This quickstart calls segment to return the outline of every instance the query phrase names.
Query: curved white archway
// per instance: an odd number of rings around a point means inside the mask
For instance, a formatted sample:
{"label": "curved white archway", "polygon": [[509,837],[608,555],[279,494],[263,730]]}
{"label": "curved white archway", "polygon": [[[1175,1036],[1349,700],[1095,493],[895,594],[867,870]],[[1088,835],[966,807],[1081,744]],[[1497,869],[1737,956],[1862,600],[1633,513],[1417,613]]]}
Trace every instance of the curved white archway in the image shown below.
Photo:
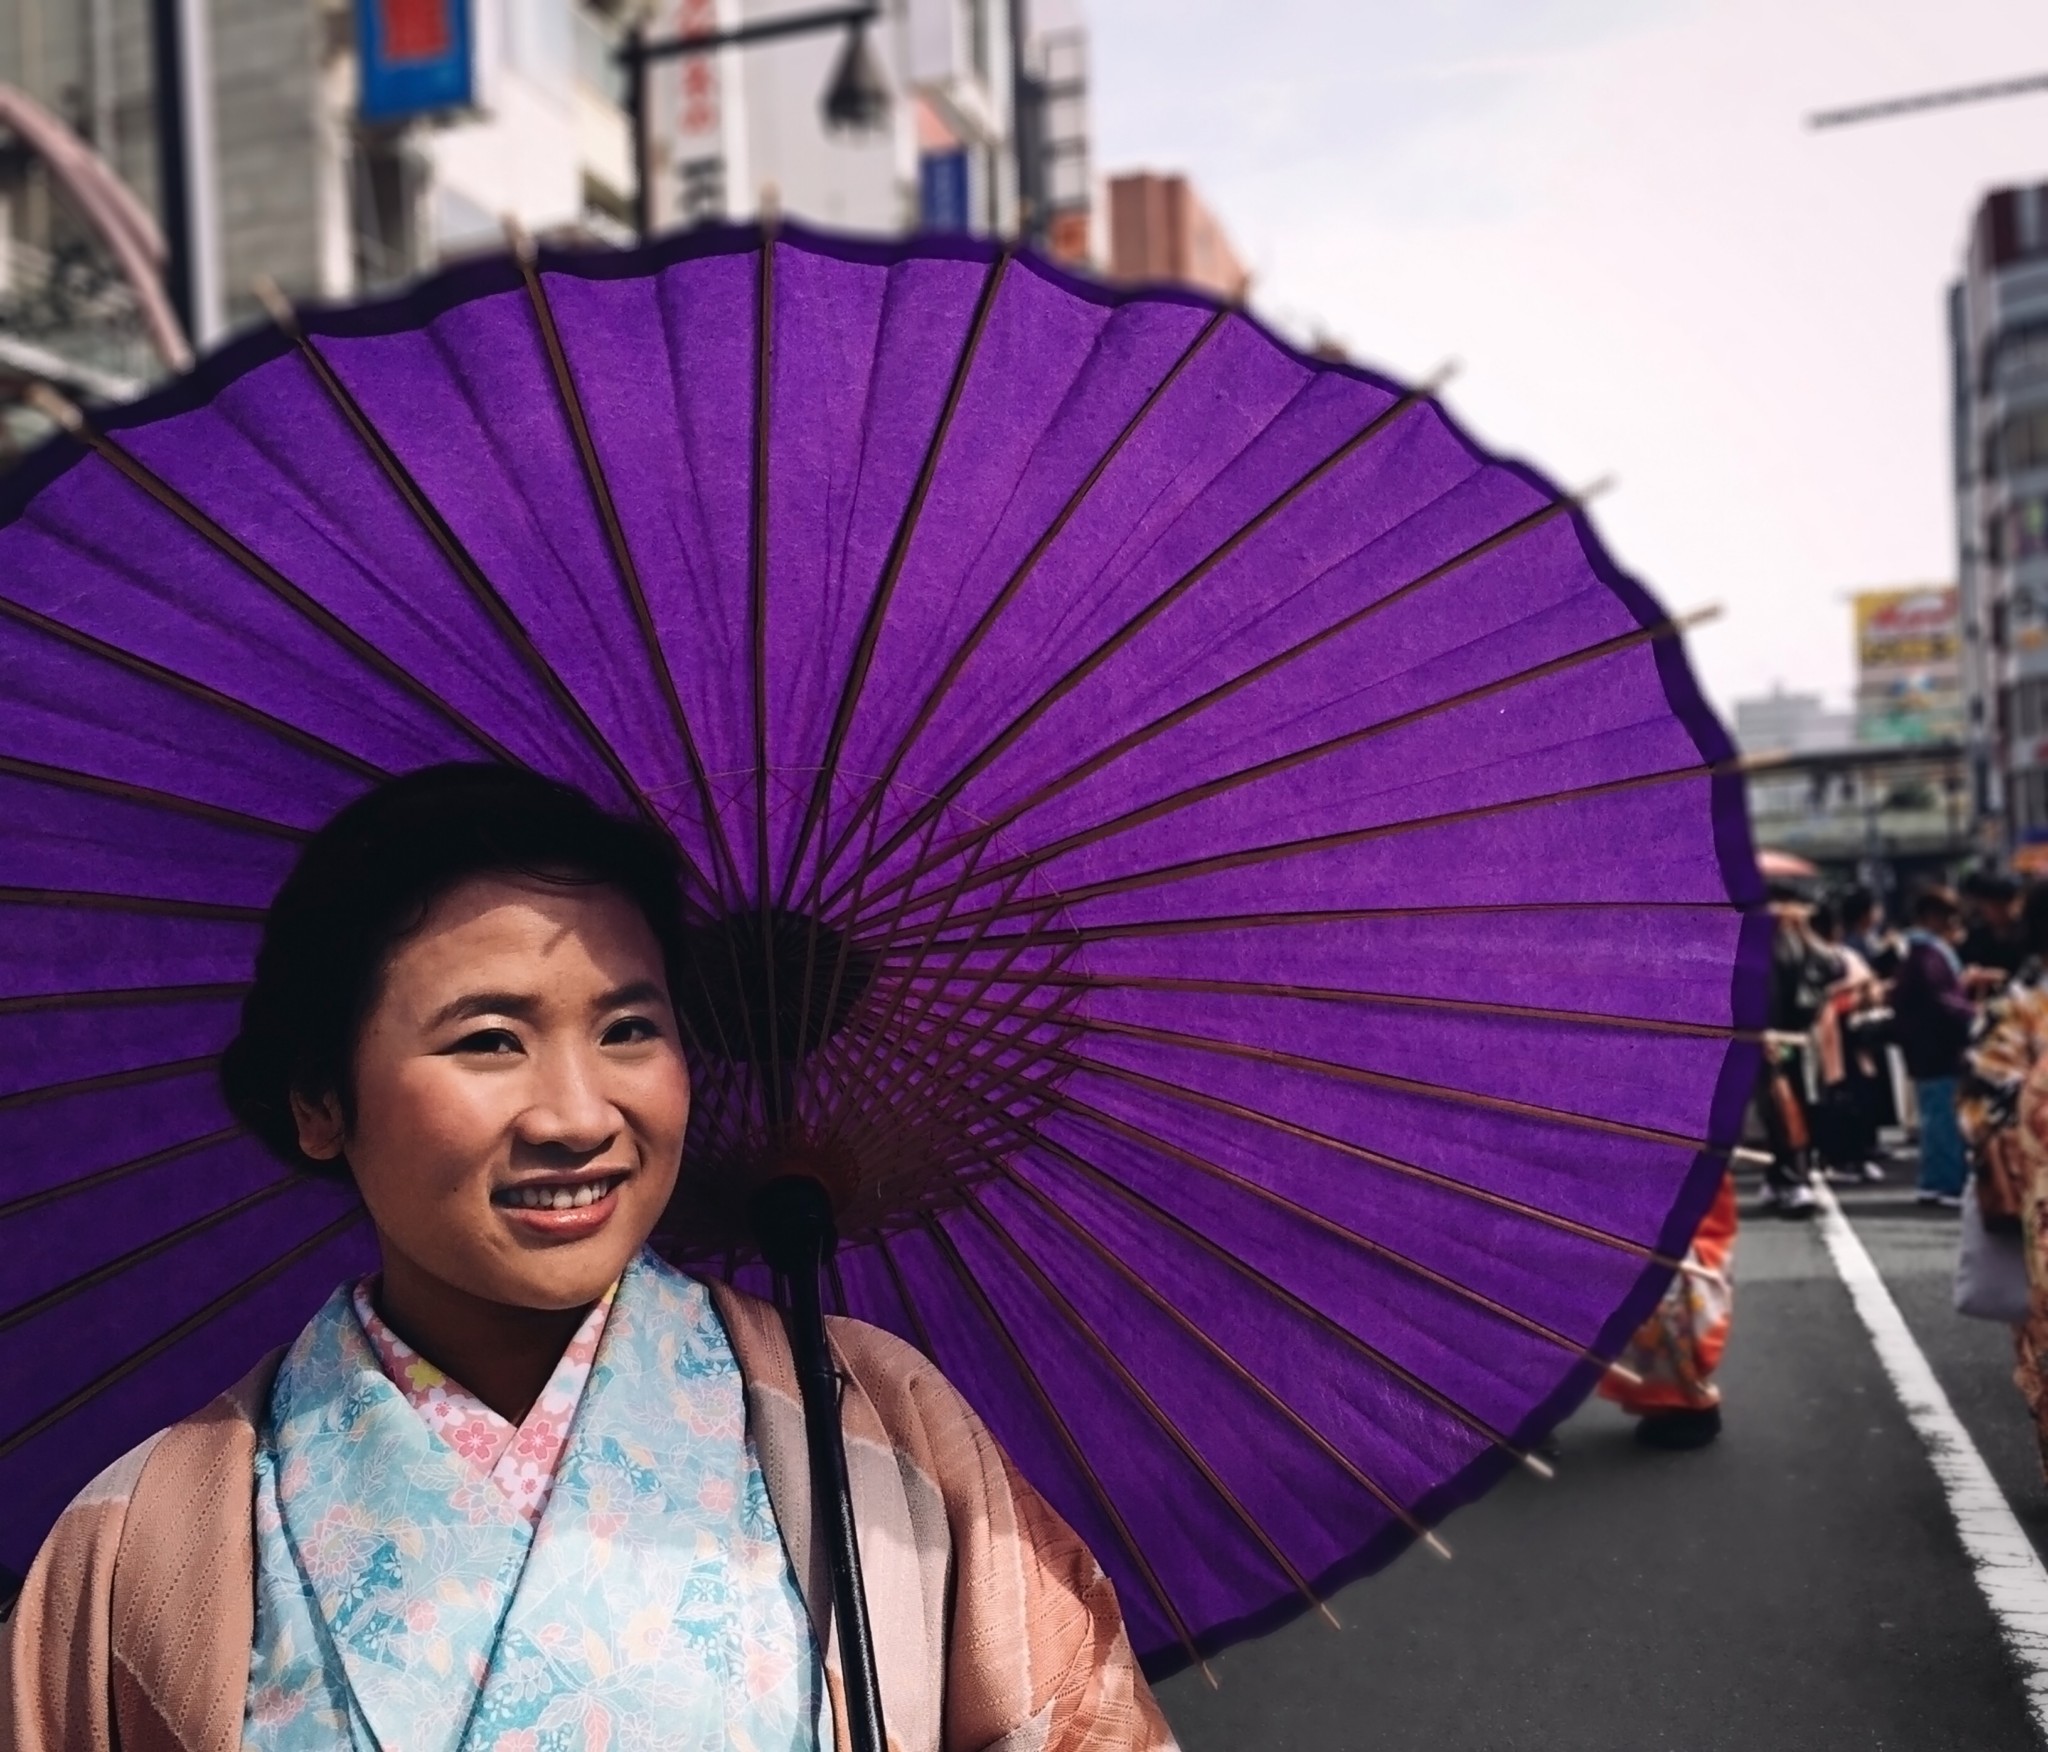
{"label": "curved white archway", "polygon": [[0,127],[13,131],[48,165],[111,252],[135,298],[148,338],[162,362],[173,371],[185,370],[192,362],[191,347],[165,292],[160,274],[167,254],[162,234],[150,213],[103,159],[51,111],[17,88],[0,83]]}

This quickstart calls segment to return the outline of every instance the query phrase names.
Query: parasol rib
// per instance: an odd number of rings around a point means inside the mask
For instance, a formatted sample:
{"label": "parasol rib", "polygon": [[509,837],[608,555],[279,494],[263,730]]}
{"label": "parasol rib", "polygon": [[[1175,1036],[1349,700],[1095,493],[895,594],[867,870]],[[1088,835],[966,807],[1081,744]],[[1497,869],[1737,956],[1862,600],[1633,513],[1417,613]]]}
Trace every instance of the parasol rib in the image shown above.
{"label": "parasol rib", "polygon": [[1008,1327],[997,1314],[983,1287],[970,1271],[941,1223],[926,1215],[921,1226],[998,1341],[1109,1522],[1192,1662],[1207,1672],[1186,1623],[1055,1402]]}
{"label": "parasol rib", "polygon": [[1089,1254],[1143,1296],[1178,1329],[1195,1340],[1232,1375],[1255,1392],[1360,1487],[1398,1519],[1419,1539],[1430,1540],[1434,1536],[1410,1511],[1298,1411],[1165,1296],[1034,1183],[1010,1168],[1003,1174],[1005,1182],[1030,1198],[1042,1211],[1060,1225]]}
{"label": "parasol rib", "polygon": [[[1107,879],[1062,892],[1058,899],[1067,908],[1101,898],[1326,851],[1339,850],[1374,841],[1558,804],[1626,793],[1661,784],[1727,776],[1741,771],[1737,761],[1668,769],[1382,824],[1303,837],[1190,860]],[[958,914],[947,923],[971,923],[975,914]],[[924,911],[928,901],[913,910]]]}
{"label": "parasol rib", "polygon": [[394,687],[431,712],[492,758],[509,765],[523,765],[501,743],[300,588],[119,444],[81,420],[72,435],[122,476],[301,617]]}
{"label": "parasol rib", "polygon": [[[1211,1159],[1130,1126],[1121,1125],[1099,1110],[1089,1111],[1095,1122],[1178,1162],[1215,1181],[1254,1198],[1346,1245],[1374,1256],[1557,1348],[1604,1370],[1610,1361],[1566,1334],[1423,1263],[1402,1250],[1362,1234],[1282,1194],[1234,1172]],[[1040,1140],[1051,1151],[1060,1148],[1050,1140]]]}
{"label": "parasol rib", "polygon": [[1313,927],[1394,919],[1590,912],[1691,911],[1742,916],[1763,912],[1762,906],[1729,902],[1589,899],[1539,902],[1509,902],[1273,911],[1125,921],[1094,925],[1070,925],[1012,933],[989,933],[984,940],[989,943],[1010,942],[1014,937],[1038,948],[1069,941],[1081,944],[1255,929]]}
{"label": "parasol rib", "polygon": [[1084,477],[985,609],[948,660],[838,839],[820,861],[826,867],[836,864],[871,810],[879,813],[880,803],[913,745],[929,725],[972,658],[1033,573],[1132,438],[1225,323],[1231,312],[1220,308],[1212,314],[1179,357],[1147,395]]}
{"label": "parasol rib", "polygon": [[586,415],[530,244],[522,241],[514,251],[564,415],[567,422],[588,491],[602,527],[613,563],[687,764],[714,851],[721,853],[738,889],[739,876],[703,762],[652,618],[652,613],[607,480],[598,457]]}
{"label": "parasol rib", "polygon": [[[1557,1230],[1676,1270],[1680,1262],[1636,1241],[1430,1169],[1373,1150],[1205,1091],[1155,1078],[1144,1073],[1102,1061],[1069,1058],[1069,1069],[1101,1074],[1168,1099],[1182,1101],[1350,1156],[1367,1164],[1513,1214]],[[1065,1109],[1111,1129],[1122,1129],[1146,1147],[1170,1150],[1173,1146],[1062,1089],[1061,1101]]]}
{"label": "parasol rib", "polygon": [[0,905],[45,906],[64,909],[131,912],[156,916],[173,916],[200,920],[260,924],[268,917],[265,908],[161,897],[125,895],[98,891],[54,889],[9,885],[0,887]]}
{"label": "parasol rib", "polygon": [[[755,804],[755,883],[765,978],[766,1034],[771,1074],[763,1094],[770,1120],[786,1124],[791,1096],[783,1073],[773,898],[771,887],[768,656],[768,548],[770,425],[774,355],[776,221],[772,212],[764,216],[760,241],[757,293],[749,584],[750,662]],[[743,979],[734,988],[744,994]]]}
{"label": "parasol rib", "polygon": [[0,774],[181,815],[233,830],[301,843],[311,837],[309,831],[217,805],[209,804],[133,783],[80,772],[73,769],[0,755]]}
{"label": "parasol rib", "polygon": [[937,788],[879,850],[879,859],[889,859],[926,817],[935,817],[975,779],[1064,699],[1308,493],[1410,411],[1429,404],[1423,393],[1411,391],[1400,396],[1222,541],[1200,561],[1168,585],[1089,654],[1067,670]]}
{"label": "parasol rib", "polygon": [[299,324],[289,306],[280,299],[272,304],[271,316],[294,343],[324,393],[369,454],[418,525],[501,636],[644,816],[665,827],[643,789],[577,698],[539,649],[445,518],[414,479],[395,450]]}
{"label": "parasol rib", "polygon": [[1323,1076],[1334,1080],[1454,1103],[1700,1153],[1714,1148],[1709,1141],[1627,1122],[1459,1088],[1289,1052],[1283,1049],[1232,1042],[1150,1025],[1092,1018],[1092,1032],[1141,1040],[1150,1044],[1192,1049],[1244,1061]]}
{"label": "parasol rib", "polygon": [[250,989],[249,981],[227,983],[148,987],[110,988],[98,990],[46,993],[0,998],[0,1015],[52,1011],[62,1011],[199,1002],[240,998]]}
{"label": "parasol rib", "polygon": [[[817,775],[799,827],[782,891],[786,905],[813,833],[820,827],[822,814],[891,603],[917,531],[924,507],[995,303],[1014,255],[1007,245],[998,254],[984,280],[941,410],[863,621],[855,652],[839,696]],[[822,858],[817,868],[821,880],[826,866]]]}
{"label": "parasol rib", "polygon": [[[992,311],[1013,254],[1007,246],[998,255],[984,281],[942,408],[864,620],[784,879],[784,904],[794,889],[813,832],[822,830],[823,814],[847,734],[934,477]],[[807,906],[808,924],[797,1039],[808,1039],[809,1010],[821,918],[820,895],[827,867],[822,856],[816,866]],[[834,1003],[843,977],[845,946],[842,941],[828,1000]]]}
{"label": "parasol rib", "polygon": [[16,1110],[51,1100],[168,1080],[215,1066],[219,1054],[208,1054],[169,1062],[66,1080],[0,1096],[0,1112]]}
{"label": "parasol rib", "polygon": [[1761,1043],[1763,1031],[1737,1029],[1727,1025],[1394,992],[1237,980],[1103,974],[1034,973],[990,978],[991,986],[1036,980],[1052,985],[1094,991],[1120,990],[1250,997],[1374,1007],[1409,1008],[1486,1018],[1551,1022],[1683,1037]]}
{"label": "parasol rib", "polygon": [[913,1298],[909,1286],[888,1246],[886,1237],[878,1235],[872,1243],[883,1263],[911,1329],[916,1348],[937,1367],[936,1353],[929,1330]]}
{"label": "parasol rib", "polygon": [[368,781],[378,781],[390,775],[382,768],[315,735],[192,678],[99,639],[16,602],[0,597],[0,614],[86,654],[221,711]]}
{"label": "parasol rib", "polygon": [[1106,1364],[1121,1386],[1194,1469],[1309,1606],[1326,1610],[1312,1586],[1207,1460],[1152,1395],[1078,1311],[1026,1249],[970,1193],[964,1205],[1024,1273],[1070,1329]]}
{"label": "parasol rib", "polygon": [[0,1314],[0,1333],[6,1332],[81,1293],[113,1279],[172,1248],[305,1183],[288,1176],[273,1181],[212,1212],[200,1216],[89,1271],[79,1274],[41,1295]]}
{"label": "parasol rib", "polygon": [[[1678,637],[1682,623],[1671,620],[1622,634],[1381,720],[1190,786],[1031,850],[1030,861],[1045,863],[1226,794],[1452,712],[1657,640]],[[978,827],[974,833],[989,836],[1068,787],[1058,781]],[[917,866],[891,880],[914,883],[925,872]],[[931,861],[942,866],[955,852],[949,847]],[[998,864],[984,879],[991,880],[1008,866]],[[1086,763],[1089,773],[1108,763]],[[1088,775],[1078,768],[1069,777]]]}
{"label": "parasol rib", "polygon": [[[1223,1263],[1274,1300],[1338,1340],[1393,1379],[1525,1466],[1547,1477],[1551,1470],[1483,1419],[1294,1292],[1167,1211],[1088,1164],[1075,1153],[1047,1140],[1044,1147],[1056,1158],[1082,1170],[1143,1210],[1148,1216]],[[1583,1358],[1604,1373],[1608,1362],[1587,1352]]]}
{"label": "parasol rib", "polygon": [[70,1180],[0,1203],[0,1221],[9,1220],[36,1208],[97,1188],[202,1151],[244,1134],[244,1127],[236,1124]]}
{"label": "parasol rib", "polygon": [[193,1313],[0,1441],[0,1459],[3,1459],[187,1337],[228,1308],[254,1294],[347,1229],[366,1220],[362,1210],[350,1210],[263,1267],[216,1296]]}

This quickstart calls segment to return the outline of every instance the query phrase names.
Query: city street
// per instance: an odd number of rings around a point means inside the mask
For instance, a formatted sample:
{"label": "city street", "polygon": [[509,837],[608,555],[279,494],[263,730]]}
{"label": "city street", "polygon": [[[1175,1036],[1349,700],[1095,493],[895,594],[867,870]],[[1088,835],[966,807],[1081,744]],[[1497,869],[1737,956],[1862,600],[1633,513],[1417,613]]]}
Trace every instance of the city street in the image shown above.
{"label": "city street", "polygon": [[[1311,1616],[1213,1662],[1218,1688],[1187,1672],[1164,1684],[1160,1697],[1187,1752],[1358,1747],[1383,1752],[1708,1752],[1852,1748],[2016,1752],[2035,1746],[2021,1670],[2003,1644],[1926,1446],[1911,1424],[1825,1243],[1821,1226],[1747,1214],[1737,1250],[1737,1320],[1724,1373],[1726,1431],[1717,1446],[1696,1454],[1655,1454],[1632,1443],[1629,1420],[1604,1403],[1589,1404],[1560,1431],[1556,1481],[1515,1474],[1492,1496],[1445,1525],[1452,1563],[1417,1550],[1333,1600],[1342,1632]],[[1949,1304],[1957,1219],[1914,1207],[1907,1174],[1895,1169],[1890,1186],[1841,1195],[1843,1207],[1974,1444],[2037,1550],[2048,1550],[2048,1510],[2003,1328],[1955,1316]]]}

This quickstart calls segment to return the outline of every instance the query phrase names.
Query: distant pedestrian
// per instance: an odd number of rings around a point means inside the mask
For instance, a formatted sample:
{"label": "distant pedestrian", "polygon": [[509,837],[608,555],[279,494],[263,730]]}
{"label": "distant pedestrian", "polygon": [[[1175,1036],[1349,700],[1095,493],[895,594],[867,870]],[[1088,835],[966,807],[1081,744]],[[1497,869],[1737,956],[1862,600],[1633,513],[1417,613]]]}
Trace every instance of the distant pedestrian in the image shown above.
{"label": "distant pedestrian", "polygon": [[2033,1415],[2044,1478],[2048,1481],[2048,970],[2048,887],[2028,892],[2021,911],[2021,936],[2028,953],[2020,975],[1992,1008],[1992,1021],[1971,1055],[1971,1096],[1963,1108],[1976,1156],[1977,1195],[1988,1228],[2019,1222],[2029,1288],[2029,1315],[2015,1330],[2015,1380]]}
{"label": "distant pedestrian", "polygon": [[1886,1172],[1876,1157],[1880,1110],[1875,1094],[1885,1083],[1881,1053],[1863,1038],[1861,1025],[1879,1006],[1884,990],[1863,956],[1843,940],[1839,912],[1830,904],[1816,906],[1807,926],[1814,939],[1833,954],[1839,975],[1828,991],[1812,1028],[1809,1045],[1815,1065],[1817,1096],[1810,1115],[1813,1143],[1829,1179],[1841,1184],[1863,1185],[1883,1182]]}
{"label": "distant pedestrian", "polygon": [[2020,917],[2021,889],[2015,878],[1999,874],[1979,872],[1966,877],[1962,885],[1965,931],[1958,950],[1964,968],[1981,970],[1977,983],[1986,989],[1994,989],[2019,971],[2027,953]]}
{"label": "distant pedestrian", "polygon": [[1882,905],[1876,893],[1867,886],[1857,885],[1844,891],[1837,904],[1843,945],[1858,955],[1877,977],[1888,980],[1895,973],[1901,956],[1901,949],[1895,934],[1889,929]]}
{"label": "distant pedestrian", "polygon": [[1966,1158],[1956,1110],[1957,1084],[1976,1011],[1965,991],[1956,944],[1962,933],[1962,911],[1954,891],[1937,886],[1924,889],[1915,897],[1903,960],[1893,986],[1894,1032],[1914,1084],[1920,1110],[1921,1160],[1918,1202],[1959,1210],[1966,1176]]}
{"label": "distant pedestrian", "polygon": [[1693,1240],[1683,1267],[1673,1278],[1662,1299],[1617,1360],[1641,1380],[1632,1383],[1611,1373],[1603,1379],[1599,1392],[1639,1419],[1635,1439],[1649,1447],[1693,1450],[1715,1441],[1722,1429],[1721,1393],[1714,1380],[1732,1324],[1734,1250],[1738,1224],[1738,1210],[1732,1173],[1724,1179]]}
{"label": "distant pedestrian", "polygon": [[1777,924],[1773,940],[1769,1027],[1778,1038],[1766,1048],[1755,1099],[1771,1159],[1764,1171],[1763,1207],[1788,1217],[1809,1217],[1816,1205],[1809,1181],[1812,1132],[1803,1090],[1802,1049],[1791,1037],[1805,1035],[1814,1025],[1832,987],[1841,979],[1844,960],[1811,932],[1812,905],[1793,891],[1774,887],[1770,908]]}

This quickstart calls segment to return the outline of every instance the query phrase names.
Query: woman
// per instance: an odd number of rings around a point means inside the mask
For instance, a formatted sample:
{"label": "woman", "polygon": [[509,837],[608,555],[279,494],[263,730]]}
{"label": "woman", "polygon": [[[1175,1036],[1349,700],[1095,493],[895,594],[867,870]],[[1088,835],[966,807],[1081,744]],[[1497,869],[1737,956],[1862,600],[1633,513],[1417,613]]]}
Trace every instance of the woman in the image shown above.
{"label": "woman", "polygon": [[[347,1748],[805,1748],[848,1745],[821,1532],[813,1525],[797,1379],[780,1317],[759,1300],[685,1277],[644,1248],[676,1184],[691,1095],[672,997],[688,976],[673,849],[658,831],[609,819],[575,790],[508,768],[451,765],[396,779],[348,807],[312,840],[273,905],[222,1083],[234,1112],[288,1164],[353,1180],[375,1229],[382,1271],[336,1290],[287,1351],[102,1474],[61,1517],[29,1574],[0,1664],[0,1744],[40,1752],[83,1746],[318,1752]],[[1109,1582],[1077,1539],[1011,1467],[972,1411],[920,1355],[882,1331],[839,1320],[833,1330],[889,1739],[897,1747],[1168,1747],[1172,1741],[1135,1664]]]}

